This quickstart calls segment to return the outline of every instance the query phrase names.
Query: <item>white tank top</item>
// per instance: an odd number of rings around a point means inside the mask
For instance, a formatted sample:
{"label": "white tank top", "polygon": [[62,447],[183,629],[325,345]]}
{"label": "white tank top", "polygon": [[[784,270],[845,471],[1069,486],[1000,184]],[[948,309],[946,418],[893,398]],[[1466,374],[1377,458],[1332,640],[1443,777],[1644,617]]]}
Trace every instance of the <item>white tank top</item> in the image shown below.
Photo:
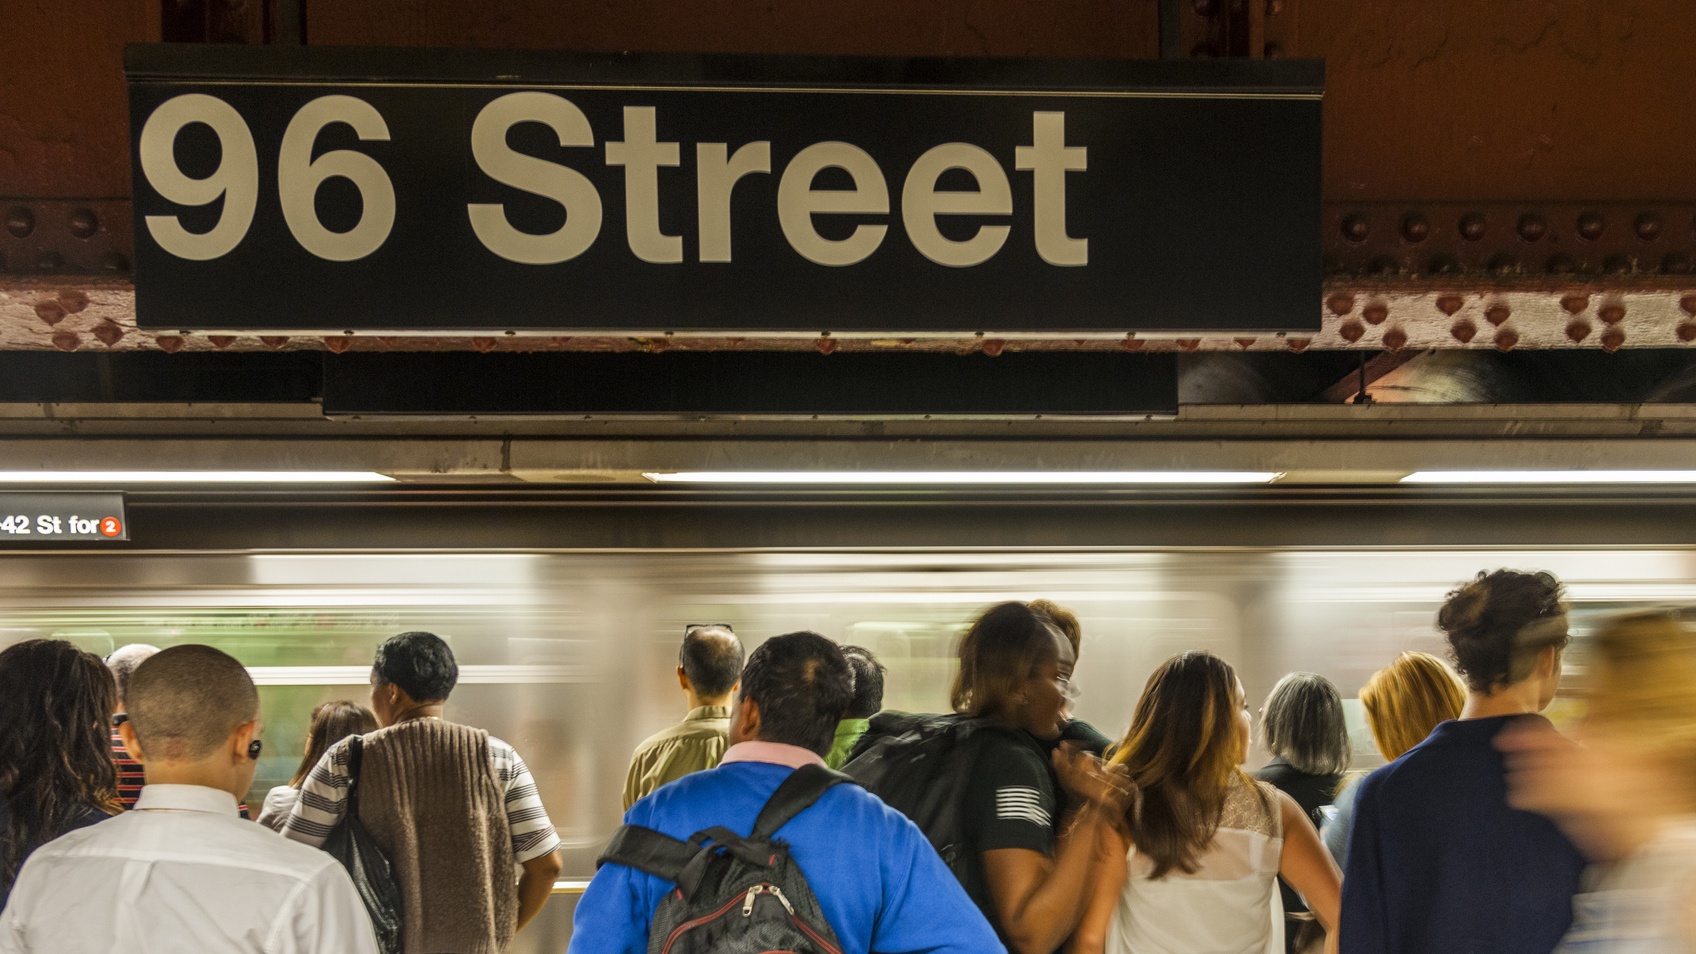
{"label": "white tank top", "polygon": [[1200,857],[1196,872],[1188,874],[1175,870],[1156,880],[1149,877],[1154,862],[1132,847],[1128,854],[1129,875],[1110,926],[1106,948],[1108,954],[1273,954],[1284,949],[1282,904],[1275,887],[1284,843],[1277,791],[1266,783],[1239,777],[1229,791],[1216,835]]}

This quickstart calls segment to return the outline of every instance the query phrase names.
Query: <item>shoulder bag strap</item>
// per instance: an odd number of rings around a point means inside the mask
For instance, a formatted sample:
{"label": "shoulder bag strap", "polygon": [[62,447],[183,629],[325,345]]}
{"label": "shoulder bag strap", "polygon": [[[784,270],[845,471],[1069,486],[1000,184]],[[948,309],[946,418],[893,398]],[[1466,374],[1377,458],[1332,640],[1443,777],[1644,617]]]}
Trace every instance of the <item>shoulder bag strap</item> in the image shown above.
{"label": "shoulder bag strap", "polygon": [[358,818],[358,786],[362,760],[363,737],[357,734],[349,737],[347,750],[349,783],[347,801],[347,811],[349,816]]}
{"label": "shoulder bag strap", "polygon": [[620,827],[596,862],[597,867],[609,863],[618,864],[676,882],[682,870],[701,852],[701,846],[681,841],[649,828],[628,824]]}
{"label": "shoulder bag strap", "polygon": [[856,784],[851,777],[819,765],[810,764],[794,771],[776,790],[757,817],[751,838],[758,841],[768,840],[797,815],[812,805],[830,788],[843,783]]}

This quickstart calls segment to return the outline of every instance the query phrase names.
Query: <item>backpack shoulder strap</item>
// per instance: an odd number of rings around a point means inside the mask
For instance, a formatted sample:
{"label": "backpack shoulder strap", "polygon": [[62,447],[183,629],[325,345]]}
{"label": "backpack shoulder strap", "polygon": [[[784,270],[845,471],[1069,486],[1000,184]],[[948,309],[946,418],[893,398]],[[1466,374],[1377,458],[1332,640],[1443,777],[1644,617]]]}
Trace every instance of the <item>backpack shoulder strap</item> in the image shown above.
{"label": "backpack shoulder strap", "polygon": [[597,867],[609,863],[622,865],[675,882],[683,870],[700,852],[700,848],[645,827],[625,824],[619,828],[596,863]]}
{"label": "backpack shoulder strap", "polygon": [[854,779],[820,765],[806,765],[792,773],[776,790],[757,817],[751,838],[755,840],[768,840],[797,815],[812,805],[830,788],[843,783],[855,784]]}
{"label": "backpack shoulder strap", "polygon": [[347,801],[347,812],[353,817],[358,818],[358,791],[363,749],[363,736],[356,734],[349,737],[347,749],[349,782]]}

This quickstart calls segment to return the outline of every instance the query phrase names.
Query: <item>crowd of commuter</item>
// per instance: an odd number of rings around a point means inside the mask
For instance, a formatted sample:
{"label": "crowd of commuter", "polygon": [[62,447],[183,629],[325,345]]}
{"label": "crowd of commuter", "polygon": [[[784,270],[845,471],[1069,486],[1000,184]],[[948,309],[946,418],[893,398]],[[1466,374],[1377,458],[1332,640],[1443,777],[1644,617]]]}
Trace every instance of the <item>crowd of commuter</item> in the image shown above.
{"label": "crowd of commuter", "polygon": [[[999,603],[982,613],[960,639],[948,714],[885,711],[885,664],[869,650],[803,631],[767,638],[748,654],[728,624],[687,626],[675,667],[686,715],[635,748],[624,787],[625,817],[575,910],[571,954],[785,951],[1069,954],[1496,954],[1693,954],[1696,950],[1696,628],[1672,611],[1605,620],[1588,642],[1586,716],[1568,736],[1540,715],[1560,689],[1570,632],[1563,587],[1549,574],[1496,570],[1457,587],[1436,617],[1454,666],[1426,653],[1404,652],[1359,687],[1360,708],[1384,767],[1354,774],[1344,695],[1322,675],[1296,671],[1278,681],[1259,709],[1258,738],[1272,760],[1245,772],[1258,720],[1234,667],[1210,651],[1184,651],[1155,668],[1117,740],[1073,718],[1083,628],[1075,614],[1049,601]],[[103,660],[63,640],[31,639],[0,650],[0,954],[112,951],[469,954],[503,951],[544,906],[562,868],[560,842],[521,754],[485,731],[444,718],[459,668],[446,640],[412,631],[383,641],[372,659],[370,708],[344,700],[313,709],[300,766],[248,822],[245,804],[264,745],[258,690],[239,661],[210,646],[124,646]]]}

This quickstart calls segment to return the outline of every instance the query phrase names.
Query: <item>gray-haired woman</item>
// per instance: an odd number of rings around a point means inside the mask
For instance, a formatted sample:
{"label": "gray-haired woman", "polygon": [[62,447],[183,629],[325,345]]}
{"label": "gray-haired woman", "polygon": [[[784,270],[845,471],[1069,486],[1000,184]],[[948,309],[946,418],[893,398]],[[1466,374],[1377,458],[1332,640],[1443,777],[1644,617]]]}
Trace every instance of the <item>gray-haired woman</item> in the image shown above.
{"label": "gray-haired woman", "polygon": [[[1315,673],[1297,672],[1285,676],[1275,685],[1264,705],[1261,731],[1263,742],[1274,758],[1254,774],[1292,797],[1307,814],[1317,829],[1323,825],[1322,807],[1333,803],[1351,759],[1351,746],[1339,691],[1329,680]],[[1281,882],[1284,910],[1288,916],[1285,934],[1287,951],[1292,954],[1302,949],[1315,932],[1305,930],[1307,907],[1299,894]]]}

